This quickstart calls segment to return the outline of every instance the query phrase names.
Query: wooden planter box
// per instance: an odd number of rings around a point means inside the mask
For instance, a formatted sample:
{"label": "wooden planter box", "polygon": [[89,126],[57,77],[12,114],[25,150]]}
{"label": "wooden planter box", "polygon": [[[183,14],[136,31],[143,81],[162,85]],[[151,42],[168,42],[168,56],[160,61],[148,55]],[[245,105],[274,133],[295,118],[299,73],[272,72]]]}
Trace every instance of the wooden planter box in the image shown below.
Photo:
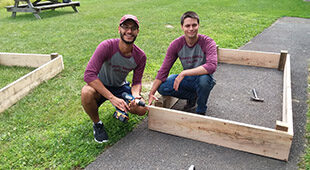
{"label": "wooden planter box", "polygon": [[148,128],[152,130],[205,142],[252,153],[281,160],[288,161],[291,146],[293,137],[293,121],[291,96],[290,55],[285,51],[281,51],[281,53],[276,53],[252,51],[227,49],[220,49],[218,51],[218,58],[220,63],[224,63],[268,68],[277,69],[283,72],[283,85],[282,120],[278,120],[275,122],[274,129],[245,123],[206,116],[203,116],[182,111],[170,109],[176,100],[171,97],[165,96],[162,102],[155,103],[155,106],[150,106],[148,118]]}
{"label": "wooden planter box", "polygon": [[30,54],[8,53],[0,53],[0,64],[8,66],[21,66],[36,67],[38,68],[20,78],[12,83],[11,83],[0,90],[0,113],[2,112],[14,104],[19,100],[25,96],[34,88],[44,81],[51,79],[64,69],[63,60],[62,56],[55,53],[50,55],[38,54]]}

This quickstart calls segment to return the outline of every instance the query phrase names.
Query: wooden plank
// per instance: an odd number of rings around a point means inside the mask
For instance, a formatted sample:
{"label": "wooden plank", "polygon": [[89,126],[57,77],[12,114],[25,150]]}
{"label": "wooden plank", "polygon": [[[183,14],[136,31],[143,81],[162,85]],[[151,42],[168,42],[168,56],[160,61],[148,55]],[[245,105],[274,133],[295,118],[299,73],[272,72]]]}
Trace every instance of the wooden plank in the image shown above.
{"label": "wooden plank", "polygon": [[[292,104],[291,85],[291,79],[290,60],[290,56],[291,55],[287,54],[284,68],[283,79],[283,95],[282,114],[282,124],[284,124],[287,126],[287,130],[289,134],[293,135],[293,121]],[[282,128],[281,125],[281,123],[277,122],[276,128]]]}
{"label": "wooden plank", "polygon": [[39,12],[40,11],[32,8],[7,8],[7,12],[31,12],[31,13],[35,12]]}
{"label": "wooden plank", "polygon": [[0,90],[0,113],[2,112],[14,104],[19,100],[29,93],[32,89],[39,85],[42,82],[52,78],[64,69],[63,60],[61,55],[56,58],[50,61],[31,72],[22,77],[14,82],[1,89]]}
{"label": "wooden plank", "polygon": [[[43,2],[41,2],[34,5],[34,6],[38,6],[49,5],[53,4],[53,2],[47,1]],[[18,5],[18,8],[24,8],[28,7],[28,4],[22,4]],[[14,8],[14,5],[10,5],[12,6],[7,6],[4,8]]]}
{"label": "wooden plank", "polygon": [[224,63],[233,64],[244,65],[260,67],[273,68],[278,68],[278,66],[280,58],[280,53],[263,52],[255,51],[240,50],[234,49],[229,49],[219,48],[218,54],[219,52],[218,58],[219,62]]}
{"label": "wooden plank", "polygon": [[185,112],[162,108],[154,106],[149,106],[148,123],[148,128],[157,131],[174,135],[222,146],[238,150],[244,151],[277,159],[287,161],[289,154],[293,136],[287,133],[268,128],[240,123],[232,121],[198,115]]}
{"label": "wooden plank", "polygon": [[283,73],[283,89],[282,104],[282,122],[287,123],[287,99],[286,101],[287,97],[287,88],[286,90],[287,84],[287,77],[286,68]]}
{"label": "wooden plank", "polygon": [[293,131],[293,119],[292,106],[292,102],[291,85],[291,72],[290,59],[290,55],[288,54],[286,58],[286,61],[284,71],[284,90],[283,88],[284,93],[284,97],[283,106],[285,107],[283,113],[283,118],[281,119],[286,120],[286,121],[288,125],[288,133],[292,135],[294,134]]}
{"label": "wooden plank", "polygon": [[288,52],[286,51],[281,51],[281,56],[280,58],[278,70],[284,71],[283,76],[283,92],[282,115],[282,121],[277,121],[276,124],[276,129],[279,130],[285,131],[292,135],[293,135],[293,122],[291,94],[291,79],[290,72],[291,74],[290,67],[290,55],[286,53]]}
{"label": "wooden plank", "polygon": [[60,3],[48,5],[42,6],[35,6],[34,9],[38,9],[42,10],[53,9],[62,7],[73,6],[80,6],[80,3],[77,1],[73,2],[65,3]]}
{"label": "wooden plank", "polygon": [[41,54],[31,54],[13,53],[0,53],[0,63],[1,65],[12,66],[20,66],[35,67],[39,67],[44,64],[50,61],[51,55]]}
{"label": "wooden plank", "polygon": [[279,71],[283,71],[284,69],[285,64],[287,55],[288,53],[288,51],[286,51],[282,50],[280,56],[279,64],[278,65],[278,69]]}

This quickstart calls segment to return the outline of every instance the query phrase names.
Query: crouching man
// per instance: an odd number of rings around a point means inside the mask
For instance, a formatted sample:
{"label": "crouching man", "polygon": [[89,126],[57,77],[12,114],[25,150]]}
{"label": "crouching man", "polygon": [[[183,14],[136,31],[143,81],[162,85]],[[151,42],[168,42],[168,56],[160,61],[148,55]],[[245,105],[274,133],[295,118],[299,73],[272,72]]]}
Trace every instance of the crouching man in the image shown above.
{"label": "crouching man", "polygon": [[[169,46],[163,63],[157,75],[150,92],[148,101],[150,105],[156,97],[154,95],[156,91],[165,96],[173,96],[182,99],[186,99],[187,103],[183,109],[187,111],[192,108],[197,104],[196,113],[198,114],[205,115],[207,108],[207,102],[211,91],[215,83],[212,75],[215,71],[217,66],[217,51],[216,44],[213,39],[205,35],[198,34],[199,24],[199,17],[195,12],[189,11],[182,15],[181,20],[181,27],[185,34],[174,40]],[[168,76],[170,70],[177,59],[180,60],[184,70],[178,74]]]}
{"label": "crouching man", "polygon": [[[107,100],[108,100],[118,109],[126,113],[128,112],[139,115],[144,115],[147,109],[144,107],[138,106],[135,101],[131,101],[128,105],[121,95],[125,93],[132,95],[136,99],[141,99],[140,93],[141,91],[141,83],[144,70],[146,63],[146,55],[141,49],[134,44],[134,42],[139,32],[139,22],[136,16],[130,15],[124,15],[121,19],[118,27],[118,31],[121,37],[117,39],[109,39],[100,43],[91,58],[86,68],[84,79],[87,84],[81,89],[81,100],[83,108],[93,122],[94,137],[96,142],[100,143],[108,141],[108,135],[102,122],[99,118],[98,109],[101,104]],[[126,80],[127,74],[133,70],[133,78],[131,88],[130,85]]]}

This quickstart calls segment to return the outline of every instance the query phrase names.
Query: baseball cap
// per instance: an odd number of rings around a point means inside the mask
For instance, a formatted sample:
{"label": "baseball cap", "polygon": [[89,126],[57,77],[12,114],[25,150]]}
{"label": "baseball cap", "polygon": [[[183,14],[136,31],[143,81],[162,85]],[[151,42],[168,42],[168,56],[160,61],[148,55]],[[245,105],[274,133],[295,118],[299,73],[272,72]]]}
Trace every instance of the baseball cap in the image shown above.
{"label": "baseball cap", "polygon": [[136,16],[128,14],[127,14],[123,16],[120,21],[120,25],[123,24],[126,20],[130,20],[129,19],[134,21],[137,25],[139,28],[139,22]]}

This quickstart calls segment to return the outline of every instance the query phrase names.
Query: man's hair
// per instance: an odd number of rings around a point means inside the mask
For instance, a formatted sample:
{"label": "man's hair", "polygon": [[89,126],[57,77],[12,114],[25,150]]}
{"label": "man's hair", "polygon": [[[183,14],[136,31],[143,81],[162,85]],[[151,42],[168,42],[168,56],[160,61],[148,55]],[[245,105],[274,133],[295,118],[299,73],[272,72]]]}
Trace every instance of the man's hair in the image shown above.
{"label": "man's hair", "polygon": [[190,18],[197,19],[198,25],[199,23],[199,17],[195,12],[191,11],[188,11],[184,13],[181,18],[181,25],[185,24],[184,23],[184,21],[186,18]]}

